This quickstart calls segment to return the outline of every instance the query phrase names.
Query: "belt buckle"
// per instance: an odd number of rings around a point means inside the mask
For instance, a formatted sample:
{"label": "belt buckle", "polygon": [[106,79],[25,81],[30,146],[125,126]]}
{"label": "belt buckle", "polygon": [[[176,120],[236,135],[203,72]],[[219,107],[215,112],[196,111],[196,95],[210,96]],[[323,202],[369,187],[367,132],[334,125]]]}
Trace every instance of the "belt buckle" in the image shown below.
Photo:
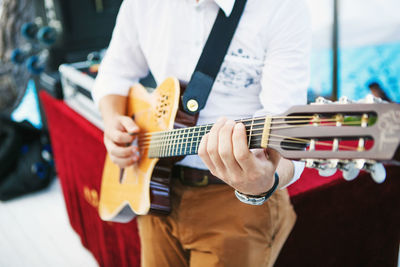
{"label": "belt buckle", "polygon": [[180,177],[179,177],[182,183],[185,185],[197,187],[200,187],[207,186],[209,182],[209,178],[208,175],[204,175],[202,180],[198,182],[188,181],[183,177],[185,177],[184,173],[184,169],[182,167],[180,170]]}

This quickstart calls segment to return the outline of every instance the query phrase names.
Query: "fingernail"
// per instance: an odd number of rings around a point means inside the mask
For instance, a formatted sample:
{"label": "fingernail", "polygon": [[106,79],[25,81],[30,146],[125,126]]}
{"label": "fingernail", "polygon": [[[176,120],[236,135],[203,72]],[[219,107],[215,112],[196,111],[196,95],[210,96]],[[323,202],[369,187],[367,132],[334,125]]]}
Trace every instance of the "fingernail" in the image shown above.
{"label": "fingernail", "polygon": [[225,123],[228,125],[235,125],[236,124],[235,121],[231,120],[229,120]]}
{"label": "fingernail", "polygon": [[235,126],[236,127],[239,129],[244,128],[244,124],[242,123],[236,123]]}
{"label": "fingernail", "polygon": [[218,122],[222,122],[228,119],[224,117],[221,117],[217,120],[217,124]]}

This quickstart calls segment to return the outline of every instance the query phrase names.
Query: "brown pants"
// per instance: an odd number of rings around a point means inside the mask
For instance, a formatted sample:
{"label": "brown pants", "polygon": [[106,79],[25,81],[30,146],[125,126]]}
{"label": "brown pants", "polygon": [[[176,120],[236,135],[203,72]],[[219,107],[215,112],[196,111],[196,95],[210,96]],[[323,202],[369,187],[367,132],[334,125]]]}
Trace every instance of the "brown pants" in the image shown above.
{"label": "brown pants", "polygon": [[292,207],[286,190],[278,190],[273,195],[264,205],[254,206],[241,203],[234,195],[233,189],[226,185],[209,185],[205,187],[192,187],[182,185],[178,180],[174,179],[172,198],[172,213],[168,216],[161,216],[147,215],[138,217],[138,223],[142,251],[141,266],[146,267],[165,266],[180,267],[189,266],[194,267],[207,266],[272,266],[295,223],[296,217]]}

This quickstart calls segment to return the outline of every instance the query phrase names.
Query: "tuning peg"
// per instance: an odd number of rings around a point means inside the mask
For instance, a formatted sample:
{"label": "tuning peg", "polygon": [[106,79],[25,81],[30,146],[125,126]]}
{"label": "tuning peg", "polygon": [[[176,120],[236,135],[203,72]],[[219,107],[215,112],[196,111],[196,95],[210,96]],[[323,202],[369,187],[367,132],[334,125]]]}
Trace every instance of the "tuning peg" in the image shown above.
{"label": "tuning peg", "polygon": [[310,103],[313,104],[319,105],[326,104],[330,104],[333,102],[327,99],[324,99],[326,98],[319,96],[321,97],[318,97],[314,103]]}
{"label": "tuning peg", "polygon": [[360,171],[353,162],[350,162],[345,165],[342,170],[343,174],[343,178],[347,181],[351,181],[355,179],[358,175]]}
{"label": "tuning peg", "polygon": [[335,174],[337,170],[336,168],[327,168],[325,169],[319,169],[318,172],[320,176],[327,177],[331,176]]}
{"label": "tuning peg", "polygon": [[333,160],[325,161],[321,160],[317,161],[314,160],[312,165],[310,164],[312,167],[317,169],[320,176],[327,177],[331,176],[336,173],[337,169],[337,160]]}
{"label": "tuning peg", "polygon": [[342,96],[337,103],[344,104],[349,104],[355,102],[351,100],[346,96]]}
{"label": "tuning peg", "polygon": [[377,103],[383,103],[387,101],[385,101],[380,98],[373,96],[375,95],[369,94],[365,97],[365,98],[360,100],[359,103],[370,103],[368,104]]}
{"label": "tuning peg", "polygon": [[376,163],[372,164],[368,164],[366,169],[371,175],[371,176],[376,183],[383,183],[385,180],[386,176],[386,172],[385,168],[382,163]]}
{"label": "tuning peg", "polygon": [[331,176],[336,173],[339,161],[336,159],[331,159],[320,164],[320,166],[318,166],[319,171],[319,175],[326,177]]}
{"label": "tuning peg", "polygon": [[307,163],[304,165],[308,168],[316,168],[317,166],[316,161],[312,159],[307,159],[305,163]]}
{"label": "tuning peg", "polygon": [[367,160],[361,159],[355,159],[357,160],[353,160],[353,162],[356,168],[361,170],[362,169],[364,168],[366,161]]}

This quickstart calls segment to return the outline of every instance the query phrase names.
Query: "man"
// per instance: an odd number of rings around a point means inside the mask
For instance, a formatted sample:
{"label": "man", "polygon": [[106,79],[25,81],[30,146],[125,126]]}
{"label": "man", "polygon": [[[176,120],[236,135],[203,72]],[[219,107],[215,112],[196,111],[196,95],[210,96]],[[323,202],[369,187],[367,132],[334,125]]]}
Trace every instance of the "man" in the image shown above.
{"label": "man", "polygon": [[[276,172],[279,177],[279,189],[283,188],[300,176],[304,165],[284,159],[273,149],[249,151],[243,124],[235,123],[234,119],[255,116],[268,113],[279,114],[293,105],[306,103],[306,90],[308,83],[310,40],[310,27],[308,10],[303,0],[248,0],[239,24],[205,107],[199,114],[198,124],[215,123],[210,133],[204,136],[199,147],[199,156],[188,156],[178,163],[185,171],[183,179],[190,179],[185,173],[200,174],[207,173],[206,169],[227,184],[212,184],[202,187],[185,185],[173,176],[172,195],[172,213],[168,216],[138,216],[138,222],[142,251],[142,266],[272,266],[296,219],[285,190],[278,190],[262,205],[256,206],[242,203],[235,197],[234,188],[240,195],[262,197],[274,186]],[[195,67],[219,9],[230,16],[235,0],[153,0],[149,1],[125,0],[122,5],[110,45],[97,77],[93,95],[100,108],[104,120],[105,130],[104,141],[112,160],[121,167],[129,166],[139,159],[138,148],[124,145],[133,141],[131,133],[139,131],[133,120],[125,116],[126,96],[131,85],[151,71],[158,83],[170,75],[187,82]]]}
{"label": "man", "polygon": [[392,102],[387,95],[381,86],[378,82],[370,82],[368,86],[372,95],[374,95],[376,97],[380,98],[385,101],[390,102]]}

